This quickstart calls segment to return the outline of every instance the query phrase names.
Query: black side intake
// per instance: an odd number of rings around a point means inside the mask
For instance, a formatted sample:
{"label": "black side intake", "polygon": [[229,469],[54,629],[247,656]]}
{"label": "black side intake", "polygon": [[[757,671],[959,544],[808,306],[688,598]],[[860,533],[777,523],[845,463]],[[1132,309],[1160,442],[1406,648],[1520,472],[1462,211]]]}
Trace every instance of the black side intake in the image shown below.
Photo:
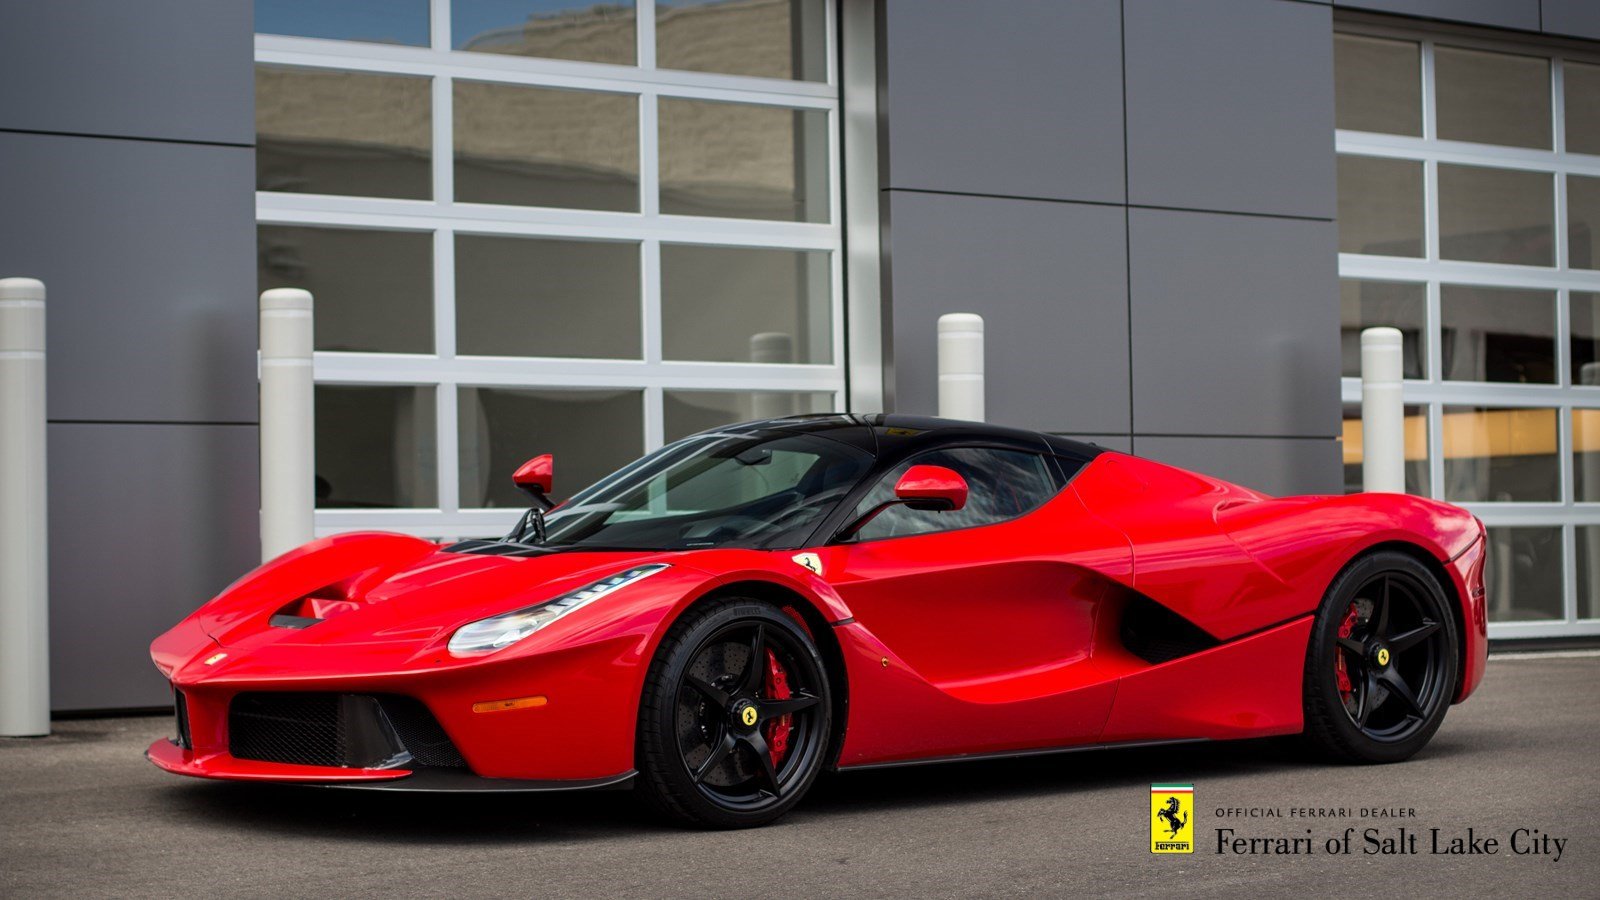
{"label": "black side intake", "polygon": [[1163,663],[1217,646],[1221,643],[1198,626],[1167,608],[1140,594],[1133,594],[1124,608],[1120,633],[1122,643],[1130,652],[1152,664]]}

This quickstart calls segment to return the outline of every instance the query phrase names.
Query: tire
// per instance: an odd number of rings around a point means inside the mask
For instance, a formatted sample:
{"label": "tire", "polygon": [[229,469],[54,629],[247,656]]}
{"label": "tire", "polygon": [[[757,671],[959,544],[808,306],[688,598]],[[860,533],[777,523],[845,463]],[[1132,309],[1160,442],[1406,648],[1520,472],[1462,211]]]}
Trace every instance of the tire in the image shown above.
{"label": "tire", "polygon": [[723,829],[756,827],[776,820],[802,799],[823,767],[832,727],[832,706],[826,669],[814,642],[801,622],[767,602],[730,596],[690,609],[669,631],[649,666],[641,701],[636,752],[639,792],[650,807],[679,824]]}
{"label": "tire", "polygon": [[1391,763],[1406,760],[1423,748],[1438,729],[1453,698],[1458,674],[1457,630],[1448,595],[1433,573],[1414,557],[1395,551],[1378,551],[1358,558],[1335,577],[1318,609],[1307,650],[1303,681],[1305,737],[1314,749],[1336,760],[1354,763]]}

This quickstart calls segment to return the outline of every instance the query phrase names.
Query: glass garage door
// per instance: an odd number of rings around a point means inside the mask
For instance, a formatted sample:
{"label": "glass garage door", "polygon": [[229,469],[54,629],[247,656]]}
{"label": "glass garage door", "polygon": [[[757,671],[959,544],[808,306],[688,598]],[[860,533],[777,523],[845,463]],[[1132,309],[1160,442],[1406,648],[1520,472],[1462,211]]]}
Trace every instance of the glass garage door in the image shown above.
{"label": "glass garage door", "polygon": [[1485,520],[1490,533],[1487,580],[1492,638],[1600,633],[1600,58],[1526,44],[1481,41],[1466,36],[1427,35],[1364,26],[1342,26],[1336,40],[1338,191],[1347,486],[1360,488],[1359,331],[1371,325],[1392,325],[1405,334],[1408,491],[1460,503]]}
{"label": "glass garage door", "polygon": [[690,0],[593,3],[557,0],[256,0],[258,286],[307,288],[315,294],[318,534],[375,526],[441,538],[503,534],[524,502],[508,481],[514,466],[535,453],[555,452],[557,495],[565,495],[666,441],[725,422],[843,406],[838,89],[833,6],[825,0]]}

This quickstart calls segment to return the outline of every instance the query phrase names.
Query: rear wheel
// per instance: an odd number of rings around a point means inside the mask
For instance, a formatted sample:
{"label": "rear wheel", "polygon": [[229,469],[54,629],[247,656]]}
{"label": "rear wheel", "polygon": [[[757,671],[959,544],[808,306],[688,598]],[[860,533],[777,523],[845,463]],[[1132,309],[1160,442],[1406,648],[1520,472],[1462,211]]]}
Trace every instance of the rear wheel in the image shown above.
{"label": "rear wheel", "polygon": [[1426,567],[1404,552],[1380,551],[1360,558],[1337,576],[1319,608],[1308,647],[1304,676],[1305,735],[1315,747],[1336,758],[1352,762],[1383,763],[1406,760],[1424,746],[1440,726],[1452,698],[1458,667],[1455,623],[1443,587]]}
{"label": "rear wheel", "polygon": [[642,698],[637,751],[640,786],[647,802],[677,821],[703,827],[734,828],[758,826],[776,819],[802,798],[822,767],[831,725],[831,704],[823,663],[809,634],[799,621],[768,603],[729,597],[692,610],[670,630],[651,665]]}

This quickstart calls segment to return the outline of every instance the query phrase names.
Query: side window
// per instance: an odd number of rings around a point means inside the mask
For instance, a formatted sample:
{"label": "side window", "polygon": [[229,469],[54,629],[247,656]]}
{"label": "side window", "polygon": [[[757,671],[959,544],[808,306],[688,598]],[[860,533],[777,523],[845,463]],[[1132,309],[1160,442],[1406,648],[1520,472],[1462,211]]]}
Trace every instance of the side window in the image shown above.
{"label": "side window", "polygon": [[969,495],[963,510],[949,512],[916,511],[904,506],[890,506],[857,533],[856,540],[862,541],[965,528],[996,523],[1022,515],[1039,506],[1056,493],[1058,487],[1047,462],[1041,455],[1026,452],[984,448],[954,448],[927,452],[910,458],[885,474],[855,509],[857,517],[881,503],[893,499],[894,484],[913,465],[922,464],[944,466],[962,475],[968,483]]}

